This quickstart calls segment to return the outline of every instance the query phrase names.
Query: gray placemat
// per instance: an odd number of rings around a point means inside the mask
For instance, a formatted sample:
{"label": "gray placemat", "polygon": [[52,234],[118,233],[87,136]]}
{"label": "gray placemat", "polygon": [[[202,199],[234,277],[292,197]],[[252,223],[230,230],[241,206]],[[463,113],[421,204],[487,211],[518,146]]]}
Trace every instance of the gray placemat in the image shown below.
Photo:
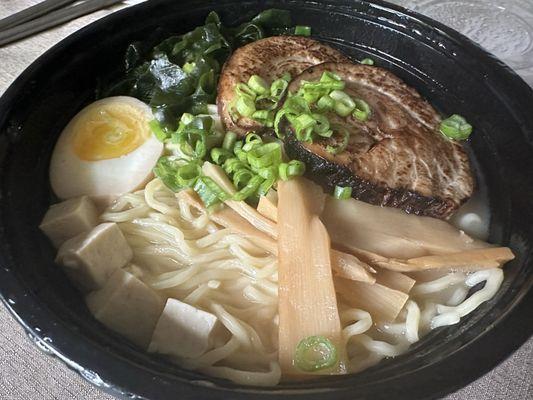
{"label": "gray placemat", "polygon": [[[0,400],[29,400],[52,399],[62,400],[83,399],[111,400],[113,398],[88,383],[58,360],[45,355],[29,340],[23,330],[10,315],[4,307],[0,305]],[[524,400],[533,399],[533,367],[533,337],[502,364],[477,381],[446,398],[446,400]],[[0,48],[0,94],[4,92],[10,83],[36,58],[54,44],[71,33],[104,16],[125,6],[119,6],[111,9],[98,12],[36,36],[4,48]],[[39,0],[0,0],[0,18],[39,2]],[[133,0],[126,3],[137,3],[139,0]]]}

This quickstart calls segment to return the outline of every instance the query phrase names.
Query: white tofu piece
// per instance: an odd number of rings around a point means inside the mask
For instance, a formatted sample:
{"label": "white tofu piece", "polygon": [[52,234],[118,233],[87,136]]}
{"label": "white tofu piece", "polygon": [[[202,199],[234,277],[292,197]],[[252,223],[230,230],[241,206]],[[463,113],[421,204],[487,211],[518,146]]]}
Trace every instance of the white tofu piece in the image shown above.
{"label": "white tofu piece", "polygon": [[116,223],[103,223],[91,230],[66,241],[59,249],[56,260],[60,264],[64,266],[65,272],[80,289],[86,291],[101,289],[114,271],[126,265],[133,257],[132,250]]}
{"label": "white tofu piece", "polygon": [[93,292],[86,296],[86,304],[95,318],[112,330],[122,335],[135,344],[146,350],[150,341],[157,322],[163,310],[164,304],[163,298],[141,281],[131,274],[119,268],[113,274],[102,289]]}
{"label": "white tofu piece", "polygon": [[56,248],[60,247],[65,241],[81,233],[89,230],[95,227],[98,223],[98,212],[95,205],[87,196],[83,196],[52,205],[46,213],[39,227],[47,236]]}
{"label": "white tofu piece", "polygon": [[190,358],[197,357],[203,354],[212,347],[212,343],[211,336],[217,325],[217,317],[214,315],[172,298],[168,298],[162,314],[157,323],[148,351],[185,358]]}

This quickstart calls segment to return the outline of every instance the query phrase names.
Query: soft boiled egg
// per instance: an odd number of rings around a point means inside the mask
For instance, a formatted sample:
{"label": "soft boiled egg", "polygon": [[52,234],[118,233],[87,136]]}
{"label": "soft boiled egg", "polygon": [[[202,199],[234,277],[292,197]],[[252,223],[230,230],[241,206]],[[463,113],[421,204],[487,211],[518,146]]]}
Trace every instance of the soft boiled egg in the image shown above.
{"label": "soft boiled egg", "polygon": [[163,145],[152,133],[148,123],[154,118],[149,106],[135,98],[123,96],[102,99],[91,104],[78,113],[63,130],[55,146],[50,165],[50,181],[53,190],[58,197],[65,199],[87,195],[103,206],[121,194],[133,191],[143,186],[152,176],[152,171],[163,150]]}

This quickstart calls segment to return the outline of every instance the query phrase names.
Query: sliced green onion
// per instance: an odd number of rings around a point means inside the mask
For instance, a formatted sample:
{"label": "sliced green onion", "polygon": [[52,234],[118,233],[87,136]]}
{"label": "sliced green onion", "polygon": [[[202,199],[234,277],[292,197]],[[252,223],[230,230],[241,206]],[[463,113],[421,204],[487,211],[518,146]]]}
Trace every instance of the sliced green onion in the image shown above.
{"label": "sliced green onion", "polygon": [[256,170],[273,165],[277,165],[281,162],[282,158],[281,145],[275,142],[271,142],[263,145],[254,147],[249,151],[247,156],[247,160],[252,169]]}
{"label": "sliced green onion", "polygon": [[278,100],[270,96],[261,96],[257,98],[256,97],[255,103],[256,109],[259,110],[265,110],[270,111],[275,109],[278,105]]}
{"label": "sliced green onion", "polygon": [[332,128],[342,136],[340,144],[336,146],[328,145],[326,146],[326,150],[330,153],[335,155],[340,153],[344,151],[347,147],[350,135],[348,130],[347,130],[339,124]]}
{"label": "sliced green onion", "polygon": [[242,83],[238,83],[235,88],[235,92],[238,97],[249,97],[253,99],[255,99],[256,95],[255,91],[248,86],[249,85]]}
{"label": "sliced green onion", "polygon": [[271,178],[269,179],[265,179],[258,188],[257,193],[260,196],[265,196],[270,190],[276,181],[276,178]]}
{"label": "sliced green onion", "polygon": [[440,122],[440,132],[447,137],[456,140],[464,140],[468,138],[472,132],[473,128],[466,120],[465,118],[459,115],[455,114]]}
{"label": "sliced green onion", "polygon": [[284,180],[285,181],[289,180],[288,171],[288,163],[281,163],[278,168],[278,172],[280,179]]}
{"label": "sliced green onion", "polygon": [[312,143],[313,141],[312,132],[313,134],[313,128],[312,126],[297,132],[296,136],[299,141],[303,141],[305,142]]}
{"label": "sliced green onion", "polygon": [[278,176],[278,167],[277,165],[273,165],[271,166],[265,167],[258,170],[257,173],[260,176],[265,179],[276,179]]}
{"label": "sliced green onion", "polygon": [[196,181],[195,185],[193,189],[199,196],[203,202],[206,207],[210,207],[216,204],[229,198],[229,197],[211,178],[204,176],[200,176]]}
{"label": "sliced green onion", "polygon": [[184,125],[187,125],[191,123],[194,119],[195,118],[194,115],[193,115],[189,113],[183,113],[180,120]]}
{"label": "sliced green onion", "polygon": [[335,104],[335,100],[328,95],[324,95],[318,100],[317,105],[318,109],[324,111],[332,110],[334,108]]}
{"label": "sliced green onion", "polygon": [[351,198],[352,192],[352,188],[350,187],[346,187],[336,186],[334,190],[334,197],[337,199],[343,200]]}
{"label": "sliced green onion", "polygon": [[283,108],[276,113],[273,125],[275,133],[278,138],[284,138],[284,134],[281,132],[281,128],[280,125],[282,121],[282,119],[286,116],[287,112],[288,111]]}
{"label": "sliced green onion", "polygon": [[353,113],[353,116],[357,119],[363,121],[365,121],[370,117],[371,113],[371,109],[368,103],[361,99],[355,99],[354,101],[356,105],[356,107]]}
{"label": "sliced green onion", "polygon": [[310,36],[311,34],[311,28],[310,26],[306,26],[299,25],[295,26],[294,34],[296,35],[303,36]]}
{"label": "sliced green onion", "polygon": [[226,160],[233,157],[233,153],[230,151],[226,149],[222,148],[213,148],[210,153],[211,157],[214,163],[218,165],[222,165]]}
{"label": "sliced green onion", "polygon": [[324,71],[320,79],[320,82],[327,82],[342,81],[342,80],[339,75],[329,71]]}
{"label": "sliced green onion", "polygon": [[256,111],[255,104],[254,100],[250,97],[240,96],[239,98],[238,96],[235,106],[237,111],[240,115],[245,117],[249,117]]}
{"label": "sliced green onion", "polygon": [[270,91],[271,96],[278,100],[282,97],[286,90],[288,86],[288,81],[287,81],[283,79],[277,79],[271,84]]}
{"label": "sliced green onion", "polygon": [[301,340],[296,347],[295,360],[296,367],[305,372],[313,372],[333,367],[338,361],[338,354],[335,345],[327,338],[323,336],[311,336]]}
{"label": "sliced green onion", "polygon": [[157,120],[153,120],[149,122],[149,126],[151,130],[155,136],[159,141],[164,142],[170,135],[169,133],[164,131]]}
{"label": "sliced green onion", "polygon": [[261,184],[264,180],[263,178],[257,175],[253,177],[252,177],[247,184],[243,188],[233,195],[233,200],[240,201],[244,200],[249,197],[256,192]]}
{"label": "sliced green onion", "polygon": [[233,183],[237,189],[238,190],[239,190],[246,186],[251,179],[255,176],[253,172],[247,168],[245,167],[239,169],[234,173],[233,178]]}
{"label": "sliced green onion", "polygon": [[296,176],[302,176],[305,172],[305,164],[298,160],[292,160],[287,163],[281,163],[279,166],[278,172],[280,179],[286,181]]}
{"label": "sliced green onion", "polygon": [[259,145],[263,143],[263,142],[262,138],[258,135],[254,133],[250,133],[246,136],[244,144],[242,148],[243,151],[248,152],[253,149],[256,145]]}
{"label": "sliced green onion", "polygon": [[336,101],[334,107],[335,112],[336,112],[338,116],[344,117],[348,116],[353,111],[354,107],[351,107],[340,101]]}
{"label": "sliced green onion", "polygon": [[252,118],[256,120],[266,121],[269,117],[271,115],[269,110],[257,110],[252,114]]}
{"label": "sliced green onion", "polygon": [[201,175],[201,168],[199,164],[195,162],[191,162],[184,165],[177,169],[176,176],[176,180],[179,185],[184,188],[187,187],[193,187],[196,181]]}
{"label": "sliced green onion", "polygon": [[244,150],[241,141],[241,147],[237,146],[238,142],[235,147],[234,149],[234,153],[237,157],[238,160],[245,164],[247,164],[247,151]]}
{"label": "sliced green onion", "polygon": [[344,117],[348,116],[355,108],[355,103],[351,97],[346,93],[339,90],[335,90],[330,93],[330,97],[335,100],[334,110],[339,116]]}
{"label": "sliced green onion", "polygon": [[301,161],[297,160],[290,160],[288,164],[287,174],[289,177],[302,176],[305,172],[305,165],[306,164]]}
{"label": "sliced green onion", "polygon": [[222,147],[227,150],[233,150],[234,147],[237,139],[237,134],[231,131],[227,131],[224,138],[223,142]]}
{"label": "sliced green onion", "polygon": [[196,116],[186,125],[209,132],[212,130],[214,123],[213,124],[213,119],[209,116]]}
{"label": "sliced green onion", "polygon": [[255,93],[259,95],[267,93],[269,91],[269,87],[265,80],[259,76],[257,75],[253,75],[249,78],[248,83],[248,87],[254,91]]}
{"label": "sliced green onion", "polygon": [[288,113],[298,115],[311,112],[308,104],[303,97],[293,96],[288,98],[285,102],[283,107]]}
{"label": "sliced green onion", "polygon": [[328,118],[324,115],[316,113],[313,113],[312,116],[315,121],[315,124],[312,130],[320,136],[327,137],[331,136],[330,124]]}
{"label": "sliced green onion", "polygon": [[245,163],[244,163],[240,160],[237,158],[232,158],[227,160],[226,160],[222,166],[225,172],[230,175],[240,169],[247,168]]}
{"label": "sliced green onion", "polygon": [[314,127],[317,123],[315,119],[311,115],[307,114],[303,114],[297,117],[296,116],[294,123],[296,131],[298,131],[306,129],[310,127]]}
{"label": "sliced green onion", "polygon": [[223,140],[224,134],[220,131],[213,130],[211,133],[207,134],[206,139],[206,145],[208,150],[209,150],[214,147],[218,147],[221,146]]}
{"label": "sliced green onion", "polygon": [[177,182],[176,176],[176,172],[182,164],[177,160],[173,159],[169,157],[160,157],[153,171],[156,176],[171,190],[175,192],[178,192],[184,188]]}
{"label": "sliced green onion", "polygon": [[207,133],[203,130],[195,128],[187,128],[180,133],[173,133],[172,138],[173,142],[177,143],[182,153],[189,157],[202,159],[207,153],[208,148],[207,143]]}
{"label": "sliced green onion", "polygon": [[367,65],[372,65],[370,66],[374,65],[374,60],[370,58],[365,58],[359,62],[362,64]]}
{"label": "sliced green onion", "polygon": [[196,66],[197,65],[193,62],[191,63],[187,62],[183,65],[182,69],[185,73],[189,74],[193,71]]}

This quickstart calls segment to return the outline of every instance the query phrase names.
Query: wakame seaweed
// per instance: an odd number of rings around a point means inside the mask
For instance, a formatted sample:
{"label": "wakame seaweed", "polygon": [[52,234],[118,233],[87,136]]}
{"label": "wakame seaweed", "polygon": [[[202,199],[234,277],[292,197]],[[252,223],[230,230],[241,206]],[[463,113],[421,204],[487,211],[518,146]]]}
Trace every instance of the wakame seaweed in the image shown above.
{"label": "wakame seaweed", "polygon": [[194,114],[206,112],[206,105],[215,102],[218,78],[222,65],[234,49],[246,44],[269,36],[293,33],[290,12],[285,10],[270,9],[262,12],[249,21],[233,28],[225,27],[216,12],[211,12],[205,20],[205,24],[188,33],[167,38],[143,55],[142,46],[137,43],[131,44],[127,49],[125,56],[125,74],[121,79],[106,87],[100,92],[102,97],[121,95],[133,96],[147,103],[153,108],[155,117],[162,127],[175,130],[180,117],[185,111]]}

